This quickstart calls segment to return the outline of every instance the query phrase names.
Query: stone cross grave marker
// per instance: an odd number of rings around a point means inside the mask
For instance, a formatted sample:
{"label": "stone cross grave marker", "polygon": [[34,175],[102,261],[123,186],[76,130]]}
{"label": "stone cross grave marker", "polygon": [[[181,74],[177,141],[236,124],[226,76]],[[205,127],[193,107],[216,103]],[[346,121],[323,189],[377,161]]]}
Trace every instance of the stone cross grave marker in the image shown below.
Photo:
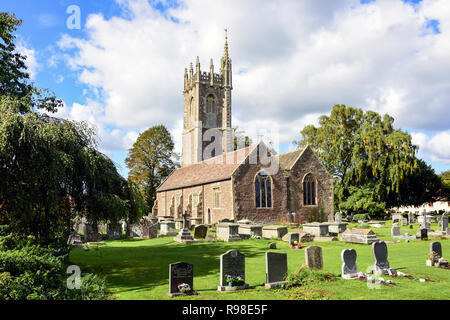
{"label": "stone cross grave marker", "polygon": [[208,231],[208,227],[205,225],[197,225],[199,226],[195,226],[194,231],[194,238],[197,239],[204,239],[206,236]]}
{"label": "stone cross grave marker", "polygon": [[[220,256],[220,284],[218,288],[219,291],[226,291],[228,286],[227,281],[227,275],[234,276],[242,275],[245,280],[245,255],[236,250],[230,250]],[[247,287],[249,285],[243,285]]]}
{"label": "stone cross grave marker", "polygon": [[434,252],[441,257],[442,257],[442,247],[440,242],[432,242],[430,245],[430,255],[433,251]]}
{"label": "stone cross grave marker", "polygon": [[358,272],[357,270],[357,266],[356,262],[357,256],[356,250],[352,249],[344,249],[341,253],[341,258],[343,262],[341,270],[342,270],[342,277],[345,278],[354,278]]}
{"label": "stone cross grave marker", "polygon": [[185,262],[174,263],[169,265],[169,296],[174,296],[182,294],[178,289],[178,285],[185,283],[189,285],[192,291],[194,290],[193,285],[193,265]]}
{"label": "stone cross grave marker", "polygon": [[389,269],[388,254],[387,246],[385,242],[383,241],[377,241],[372,244],[372,251],[375,262],[374,265],[374,274],[378,274],[382,273],[388,269]]}
{"label": "stone cross grave marker", "polygon": [[280,285],[286,283],[285,279],[287,275],[287,254],[285,253],[265,252],[266,264],[266,288],[272,288]]}
{"label": "stone cross grave marker", "polygon": [[447,231],[449,218],[447,217],[449,216],[445,213],[443,213],[442,216],[442,231]]}
{"label": "stone cross grave marker", "polygon": [[311,269],[317,269],[319,270],[323,268],[322,248],[318,246],[308,246],[305,250],[305,257],[306,265]]}

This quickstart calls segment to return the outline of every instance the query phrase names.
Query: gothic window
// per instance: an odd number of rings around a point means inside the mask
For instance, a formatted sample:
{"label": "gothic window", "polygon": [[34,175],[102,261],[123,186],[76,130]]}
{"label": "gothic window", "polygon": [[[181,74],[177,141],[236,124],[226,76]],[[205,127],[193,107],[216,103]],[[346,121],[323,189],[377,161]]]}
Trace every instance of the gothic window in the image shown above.
{"label": "gothic window", "polygon": [[272,201],[271,194],[272,196],[271,184],[271,180],[269,176],[265,173],[264,172],[260,172],[255,178],[255,194],[256,208],[271,208],[272,206]]}
{"label": "gothic window", "polygon": [[316,205],[316,184],[314,176],[312,174],[308,174],[305,178],[303,182],[303,204],[306,205]]}
{"label": "gothic window", "polygon": [[215,113],[216,111],[215,101],[215,97],[214,96],[210,94],[207,98],[206,101],[206,112],[209,113]]}
{"label": "gothic window", "polygon": [[216,208],[220,208],[220,190],[219,188],[215,188],[213,193],[214,195],[214,207]]}

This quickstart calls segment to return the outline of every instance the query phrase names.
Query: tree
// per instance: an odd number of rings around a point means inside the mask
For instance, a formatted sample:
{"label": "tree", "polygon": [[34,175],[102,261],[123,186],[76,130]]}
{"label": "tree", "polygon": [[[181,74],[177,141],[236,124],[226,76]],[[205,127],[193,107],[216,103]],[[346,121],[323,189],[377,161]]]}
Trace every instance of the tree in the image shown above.
{"label": "tree", "polygon": [[241,130],[240,131],[238,127],[234,128],[233,129],[233,143],[234,149],[232,149],[236,151],[236,150],[250,146],[252,143],[252,139],[249,137],[245,135],[245,131]]}
{"label": "tree", "polygon": [[156,189],[163,181],[175,168],[179,166],[174,160],[176,156],[174,152],[174,143],[170,133],[164,125],[158,125],[148,129],[142,133],[129,151],[128,156],[125,161],[129,170],[129,180],[136,184],[142,193],[149,208],[152,208],[156,197]]}
{"label": "tree", "polygon": [[46,110],[50,112],[54,112],[63,105],[62,101],[50,93],[48,89],[43,89],[37,88],[29,81],[30,77],[26,65],[26,57],[20,53],[16,52],[16,46],[14,42],[16,37],[13,34],[22,23],[21,20],[16,19],[15,15],[0,11],[0,95],[3,96],[7,95],[19,101],[19,111],[23,113],[29,111],[34,107]]}
{"label": "tree", "polygon": [[[384,203],[387,208],[411,201],[416,196],[425,193],[424,187],[417,184],[413,190],[409,189],[412,194],[406,198],[406,193],[400,190],[405,188],[406,178],[422,167],[415,157],[417,146],[413,145],[409,134],[393,126],[394,119],[388,115],[382,116],[375,112],[339,105],[335,105],[332,110],[330,116],[322,116],[319,120],[319,128],[312,125],[306,127],[301,131],[302,141],[295,141],[299,146],[311,145],[328,170],[335,178],[335,199],[337,208],[356,192],[356,188],[364,188],[359,191],[360,195],[370,196],[369,201]],[[367,193],[368,187],[374,191]]]}
{"label": "tree", "polygon": [[70,231],[71,221],[75,216],[84,216],[93,221],[116,221],[127,215],[130,204],[130,197],[126,191],[127,182],[117,171],[113,163],[108,157],[97,151],[93,131],[86,123],[54,118],[34,112],[19,113],[21,102],[4,95],[0,100],[0,182],[0,224],[9,224],[16,232],[27,235],[34,235],[45,243],[52,242],[57,234],[61,234],[64,239]]}

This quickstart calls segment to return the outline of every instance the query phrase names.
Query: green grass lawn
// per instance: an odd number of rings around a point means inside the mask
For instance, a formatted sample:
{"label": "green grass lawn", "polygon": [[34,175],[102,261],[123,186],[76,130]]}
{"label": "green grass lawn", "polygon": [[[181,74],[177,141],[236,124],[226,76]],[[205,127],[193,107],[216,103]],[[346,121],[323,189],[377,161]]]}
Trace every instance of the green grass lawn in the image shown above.
{"label": "green grass lawn", "polygon": [[[252,239],[236,242],[203,242],[195,244],[183,245],[172,241],[172,237],[147,240],[131,240],[106,241],[106,245],[91,246],[89,252],[74,248],[70,255],[70,263],[79,265],[84,272],[100,273],[106,276],[107,288],[113,299],[130,300],[148,299],[153,300],[168,299],[168,285],[169,263],[183,261],[194,264],[194,288],[199,294],[195,296],[181,297],[173,299],[232,299],[236,300],[255,299],[343,299],[347,300],[362,299],[450,299],[450,270],[426,267],[425,262],[428,256],[430,243],[433,238],[428,241],[412,240],[407,244],[403,238],[400,243],[388,244],[389,260],[391,267],[418,278],[427,278],[433,281],[424,283],[417,280],[395,278],[396,286],[383,286],[379,289],[369,289],[366,283],[358,280],[346,280],[339,278],[335,281],[319,283],[287,290],[267,290],[263,288],[265,280],[265,253],[268,249],[268,244],[273,241]],[[250,286],[249,290],[231,293],[218,292],[220,255],[231,249],[236,249],[246,255],[246,281]],[[369,266],[374,264],[370,245],[351,244],[340,242],[312,242],[304,245],[320,245],[323,251],[324,270],[339,276],[342,262],[340,256],[342,249],[354,248],[358,253],[357,263],[359,271],[365,272]],[[288,272],[296,271],[305,262],[304,249],[297,250],[289,248],[288,243],[275,240],[278,249],[271,251],[288,253]],[[380,239],[398,241],[390,237],[391,222],[387,222],[387,228],[379,229],[373,228]],[[444,257],[450,258],[450,239],[439,240],[442,244]],[[415,225],[413,230],[402,226],[402,233],[408,232],[414,236],[419,226]],[[437,224],[432,224],[431,228],[439,229]]]}

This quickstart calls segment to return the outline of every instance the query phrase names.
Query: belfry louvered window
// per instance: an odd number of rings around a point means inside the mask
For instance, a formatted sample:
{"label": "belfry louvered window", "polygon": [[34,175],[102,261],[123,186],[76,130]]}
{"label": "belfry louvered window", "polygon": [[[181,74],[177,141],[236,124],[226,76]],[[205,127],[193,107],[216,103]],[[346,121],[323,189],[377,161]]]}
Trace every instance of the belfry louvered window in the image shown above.
{"label": "belfry louvered window", "polygon": [[308,174],[305,178],[303,182],[303,204],[306,205],[316,205],[316,184],[314,176],[310,174]]}
{"label": "belfry louvered window", "polygon": [[269,176],[263,172],[260,172],[255,178],[255,194],[256,208],[271,208],[272,206],[272,201],[271,194],[272,196],[271,187],[271,180]]}
{"label": "belfry louvered window", "polygon": [[215,103],[215,99],[213,95],[209,95],[207,98],[207,105],[206,103],[207,108],[206,109],[207,113],[215,113],[216,111]]}

